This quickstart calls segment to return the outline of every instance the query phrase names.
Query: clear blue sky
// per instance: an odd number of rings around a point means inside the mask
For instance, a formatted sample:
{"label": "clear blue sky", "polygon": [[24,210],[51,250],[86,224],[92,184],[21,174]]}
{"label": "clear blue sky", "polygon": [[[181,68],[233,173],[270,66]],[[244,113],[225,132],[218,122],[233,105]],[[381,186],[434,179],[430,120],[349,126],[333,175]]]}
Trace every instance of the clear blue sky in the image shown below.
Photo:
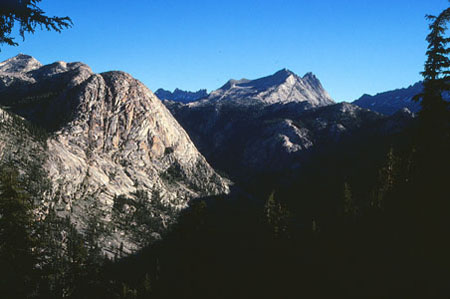
{"label": "clear blue sky", "polygon": [[38,32],[34,35],[28,35],[19,47],[2,47],[0,61],[22,52],[31,55],[44,63],[50,63],[58,60],[86,62],[96,73],[111,70],[122,70],[130,73],[154,90],[160,87],[171,90],[177,87],[190,90],[205,88],[209,91],[218,88],[231,78],[237,79],[244,78],[252,79],[270,74],[285,67],[300,75],[310,71],[316,74],[333,98],[338,101],[351,101],[366,93],[371,94],[409,85],[421,79],[419,73],[423,68],[426,46],[425,38],[428,30],[424,14],[437,14],[449,5],[447,0],[268,0],[239,1],[152,0],[138,1],[118,0],[43,0],[40,5],[50,15],[68,15],[74,20],[74,27],[59,34],[52,32]]}

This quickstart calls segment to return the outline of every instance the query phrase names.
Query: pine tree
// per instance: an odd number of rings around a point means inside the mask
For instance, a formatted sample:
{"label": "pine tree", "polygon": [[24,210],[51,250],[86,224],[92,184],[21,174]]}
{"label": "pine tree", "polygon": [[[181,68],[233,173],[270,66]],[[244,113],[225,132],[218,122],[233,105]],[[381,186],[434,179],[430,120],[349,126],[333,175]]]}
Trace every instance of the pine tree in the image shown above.
{"label": "pine tree", "polygon": [[384,204],[384,200],[386,196],[395,186],[398,181],[399,169],[399,158],[395,155],[393,147],[391,147],[388,152],[386,156],[386,161],[383,167],[379,170],[378,181],[378,187],[374,198],[372,198],[371,206],[382,210]]}
{"label": "pine tree", "polygon": [[32,211],[32,205],[27,194],[21,189],[17,171],[10,167],[5,167],[0,174],[0,294],[6,298],[24,298],[30,295],[35,289],[36,277],[35,278],[37,260],[35,252],[37,244],[34,234],[34,221]]}
{"label": "pine tree", "polygon": [[450,82],[449,78],[450,72],[450,57],[449,59],[450,50],[447,45],[450,41],[450,38],[445,36],[447,29],[447,24],[450,20],[450,8],[449,7],[437,16],[427,15],[426,18],[431,22],[429,26],[430,32],[427,37],[428,47],[426,54],[427,58],[422,74],[424,78],[424,92],[415,97],[415,100],[422,99],[421,104],[422,108],[419,114],[421,120],[422,136],[422,143],[435,143],[430,146],[434,146],[444,138],[448,138],[449,130],[449,116],[448,103],[442,98],[442,93],[450,90]]}
{"label": "pine tree", "polygon": [[344,184],[344,194],[343,192],[344,203],[343,207],[344,215],[348,216],[354,214],[355,207],[354,206],[353,197],[350,186],[346,181]]}
{"label": "pine tree", "polygon": [[430,207],[434,205],[434,212],[430,212],[431,215],[436,212],[443,212],[443,207],[449,205],[446,194],[447,193],[446,186],[448,179],[448,169],[450,166],[450,160],[448,154],[450,150],[450,114],[449,103],[444,100],[442,94],[450,92],[450,49],[448,45],[450,41],[447,30],[447,26],[450,21],[450,7],[443,11],[437,16],[426,16],[430,23],[429,27],[430,31],[427,37],[428,49],[426,53],[427,57],[424,70],[422,74],[424,78],[424,92],[416,98],[423,98],[421,103],[422,109],[419,114],[420,126],[418,137],[417,150],[418,150],[417,159],[418,163],[416,180],[420,183],[420,192],[422,192],[424,197],[433,199],[433,203],[429,202]]}
{"label": "pine tree", "polygon": [[311,229],[313,233],[319,233],[320,231],[320,227],[317,222],[315,218],[313,218],[312,221],[312,225]]}
{"label": "pine tree", "polygon": [[150,295],[152,291],[152,282],[148,273],[146,273],[144,278],[142,282],[142,292],[141,290],[142,296],[140,297],[146,297],[150,296]]}
{"label": "pine tree", "polygon": [[85,277],[85,271],[87,255],[87,251],[85,247],[83,238],[71,222],[69,218],[59,218],[54,211],[50,210],[45,219],[40,222],[39,227],[40,248],[39,255],[40,274],[39,295],[43,298],[64,298],[73,296],[79,286],[79,282]]}
{"label": "pine tree", "polygon": [[48,17],[42,9],[37,6],[41,0],[2,0],[0,3],[0,45],[3,44],[14,46],[18,45],[14,40],[14,39],[11,35],[15,25],[20,25],[19,32],[20,36],[24,39],[26,33],[34,33],[38,26],[42,29],[53,30],[60,33],[62,29],[69,28],[72,24],[71,18],[65,17]]}
{"label": "pine tree", "polygon": [[287,208],[278,201],[275,196],[275,192],[272,192],[269,196],[266,202],[265,207],[265,214],[266,220],[270,227],[272,231],[273,237],[277,238],[287,234],[288,230],[288,226],[290,217],[290,214]]}

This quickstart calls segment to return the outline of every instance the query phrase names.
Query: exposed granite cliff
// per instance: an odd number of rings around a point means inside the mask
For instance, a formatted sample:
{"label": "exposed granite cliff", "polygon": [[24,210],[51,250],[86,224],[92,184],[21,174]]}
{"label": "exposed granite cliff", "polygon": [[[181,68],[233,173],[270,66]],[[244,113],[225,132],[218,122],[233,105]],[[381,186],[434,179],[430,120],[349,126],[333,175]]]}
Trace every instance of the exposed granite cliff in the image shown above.
{"label": "exposed granite cliff", "polygon": [[[0,105],[32,122],[45,128],[53,135],[46,141],[46,157],[44,167],[52,184],[51,192],[43,205],[59,210],[60,215],[68,215],[81,231],[94,219],[105,229],[99,243],[106,252],[117,252],[120,246],[124,252],[134,251],[150,240],[148,236],[158,237],[172,220],[178,210],[186,207],[188,200],[196,197],[229,192],[229,182],[218,176],[197,150],[186,133],[155,95],[140,82],[124,72],[112,72],[95,74],[85,64],[59,62],[44,66],[33,63],[34,59],[23,55],[2,63],[0,73]],[[146,221],[152,223],[140,223],[142,217],[133,217],[133,213],[146,211]],[[32,64],[31,68],[21,67]]]}

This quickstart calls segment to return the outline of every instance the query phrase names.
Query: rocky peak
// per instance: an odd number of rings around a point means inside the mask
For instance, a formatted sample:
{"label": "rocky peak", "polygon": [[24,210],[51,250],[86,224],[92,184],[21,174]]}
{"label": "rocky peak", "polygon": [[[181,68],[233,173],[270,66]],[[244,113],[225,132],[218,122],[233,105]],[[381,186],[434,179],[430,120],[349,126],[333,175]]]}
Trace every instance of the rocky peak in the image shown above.
{"label": "rocky peak", "polygon": [[275,73],[275,74],[282,75],[286,76],[287,77],[291,75],[295,75],[295,73],[290,70],[286,68],[284,68],[282,69]]}
{"label": "rocky peak", "polygon": [[318,78],[311,72],[307,72],[302,78],[302,80],[307,81],[314,85],[319,85],[321,84]]}
{"label": "rocky peak", "polygon": [[[98,240],[104,252],[115,253],[121,246],[126,253],[137,250],[151,237],[160,235],[175,218],[177,211],[187,206],[187,202],[192,198],[228,192],[230,183],[219,176],[198,151],[186,133],[156,96],[146,87],[127,73],[117,71],[98,74],[93,74],[89,67],[81,63],[57,62],[14,77],[13,83],[0,89],[0,99],[10,99],[10,110],[20,114],[29,121],[52,129],[52,137],[46,141],[46,160],[43,164],[53,185],[44,204],[48,208],[53,208],[62,216],[68,216],[82,232],[92,218],[109,231]],[[139,208],[148,218],[144,224],[136,222],[134,215]],[[0,72],[0,80],[9,80],[10,74]]]}
{"label": "rocky peak", "polygon": [[322,106],[334,103],[330,96],[323,88],[319,80],[311,73],[306,74],[302,79],[291,71],[287,69],[283,69],[271,75],[253,80],[244,79],[238,80],[230,80],[223,86],[209,95],[208,100],[202,101],[194,105],[208,105],[215,102],[222,103],[230,103],[234,105],[260,105],[285,104],[291,102],[308,102],[313,106]]}
{"label": "rocky peak", "polygon": [[177,88],[172,92],[159,88],[155,93],[155,94],[159,99],[163,100],[167,100],[184,103],[188,103],[193,102],[206,97],[208,96],[207,90],[205,89],[201,89],[195,92],[181,90]]}
{"label": "rocky peak", "polygon": [[234,88],[237,86],[241,86],[249,82],[251,82],[252,81],[244,78],[243,78],[239,80],[233,79],[228,80],[220,89],[221,89],[225,90]]}
{"label": "rocky peak", "polygon": [[[78,103],[73,101],[76,99],[66,94],[68,91],[77,86],[93,75],[92,70],[86,65],[80,62],[74,63],[56,62],[48,65],[35,65],[32,70],[19,72],[0,72],[0,105],[7,106],[11,111],[48,130],[53,131],[61,127],[66,121],[72,117],[74,110]],[[12,61],[10,59],[5,62]]]}
{"label": "rocky peak", "polygon": [[273,85],[280,84],[284,82],[290,77],[292,76],[297,77],[297,75],[291,71],[285,68],[282,69],[269,76],[258,79],[254,81],[267,82],[267,86]]}
{"label": "rocky peak", "polygon": [[252,84],[256,86],[260,90],[264,90],[274,86],[280,85],[285,83],[290,79],[288,78],[296,77],[296,75],[292,72],[285,68],[277,72],[272,75],[258,79],[252,81]]}
{"label": "rocky peak", "polygon": [[36,69],[42,66],[42,64],[37,60],[31,56],[23,54],[18,54],[18,55],[0,63],[0,72],[15,73],[23,73],[31,71]]}
{"label": "rocky peak", "polygon": [[71,63],[67,63],[62,61],[58,61],[51,64],[40,67],[34,70],[30,73],[31,76],[36,77],[50,77],[58,74],[65,73],[77,70],[82,68],[88,70],[92,75],[92,69],[91,71],[90,67],[83,63],[79,62]]}

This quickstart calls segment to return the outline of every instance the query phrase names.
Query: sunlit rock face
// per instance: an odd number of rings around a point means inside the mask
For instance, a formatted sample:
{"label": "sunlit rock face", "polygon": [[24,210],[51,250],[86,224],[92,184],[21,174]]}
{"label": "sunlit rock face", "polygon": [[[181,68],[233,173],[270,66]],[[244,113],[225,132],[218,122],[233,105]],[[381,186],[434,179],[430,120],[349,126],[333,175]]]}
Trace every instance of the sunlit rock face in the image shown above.
{"label": "sunlit rock face", "polygon": [[39,68],[43,66],[42,65],[39,61],[32,57],[27,55],[21,54],[18,55],[3,62],[0,62],[0,72],[17,73],[23,73],[31,71]]}
{"label": "sunlit rock face", "polygon": [[217,104],[252,105],[260,105],[283,104],[293,102],[306,102],[315,107],[333,104],[334,102],[314,74],[308,72],[305,76],[301,77],[286,69],[283,69],[269,76],[253,80],[244,79],[238,80],[230,80],[222,87],[210,93],[206,99],[192,103],[191,106],[196,106],[209,105],[213,103]]}
{"label": "sunlit rock face", "polygon": [[[228,193],[230,183],[218,176],[198,151],[186,133],[156,96],[140,82],[124,72],[113,72],[94,74],[86,64],[58,62],[44,67],[28,56],[14,58],[0,64],[0,105],[51,132],[51,136],[46,143],[46,157],[44,165],[52,184],[51,192],[43,205],[58,209],[59,215],[68,215],[82,232],[93,219],[100,225],[106,228],[99,241],[105,252],[116,253],[120,246],[121,251],[130,252],[149,242],[149,235],[158,238],[175,216],[178,211],[186,207],[189,199],[208,195]],[[133,217],[141,209],[146,210],[147,223],[139,223],[142,217]]]}

